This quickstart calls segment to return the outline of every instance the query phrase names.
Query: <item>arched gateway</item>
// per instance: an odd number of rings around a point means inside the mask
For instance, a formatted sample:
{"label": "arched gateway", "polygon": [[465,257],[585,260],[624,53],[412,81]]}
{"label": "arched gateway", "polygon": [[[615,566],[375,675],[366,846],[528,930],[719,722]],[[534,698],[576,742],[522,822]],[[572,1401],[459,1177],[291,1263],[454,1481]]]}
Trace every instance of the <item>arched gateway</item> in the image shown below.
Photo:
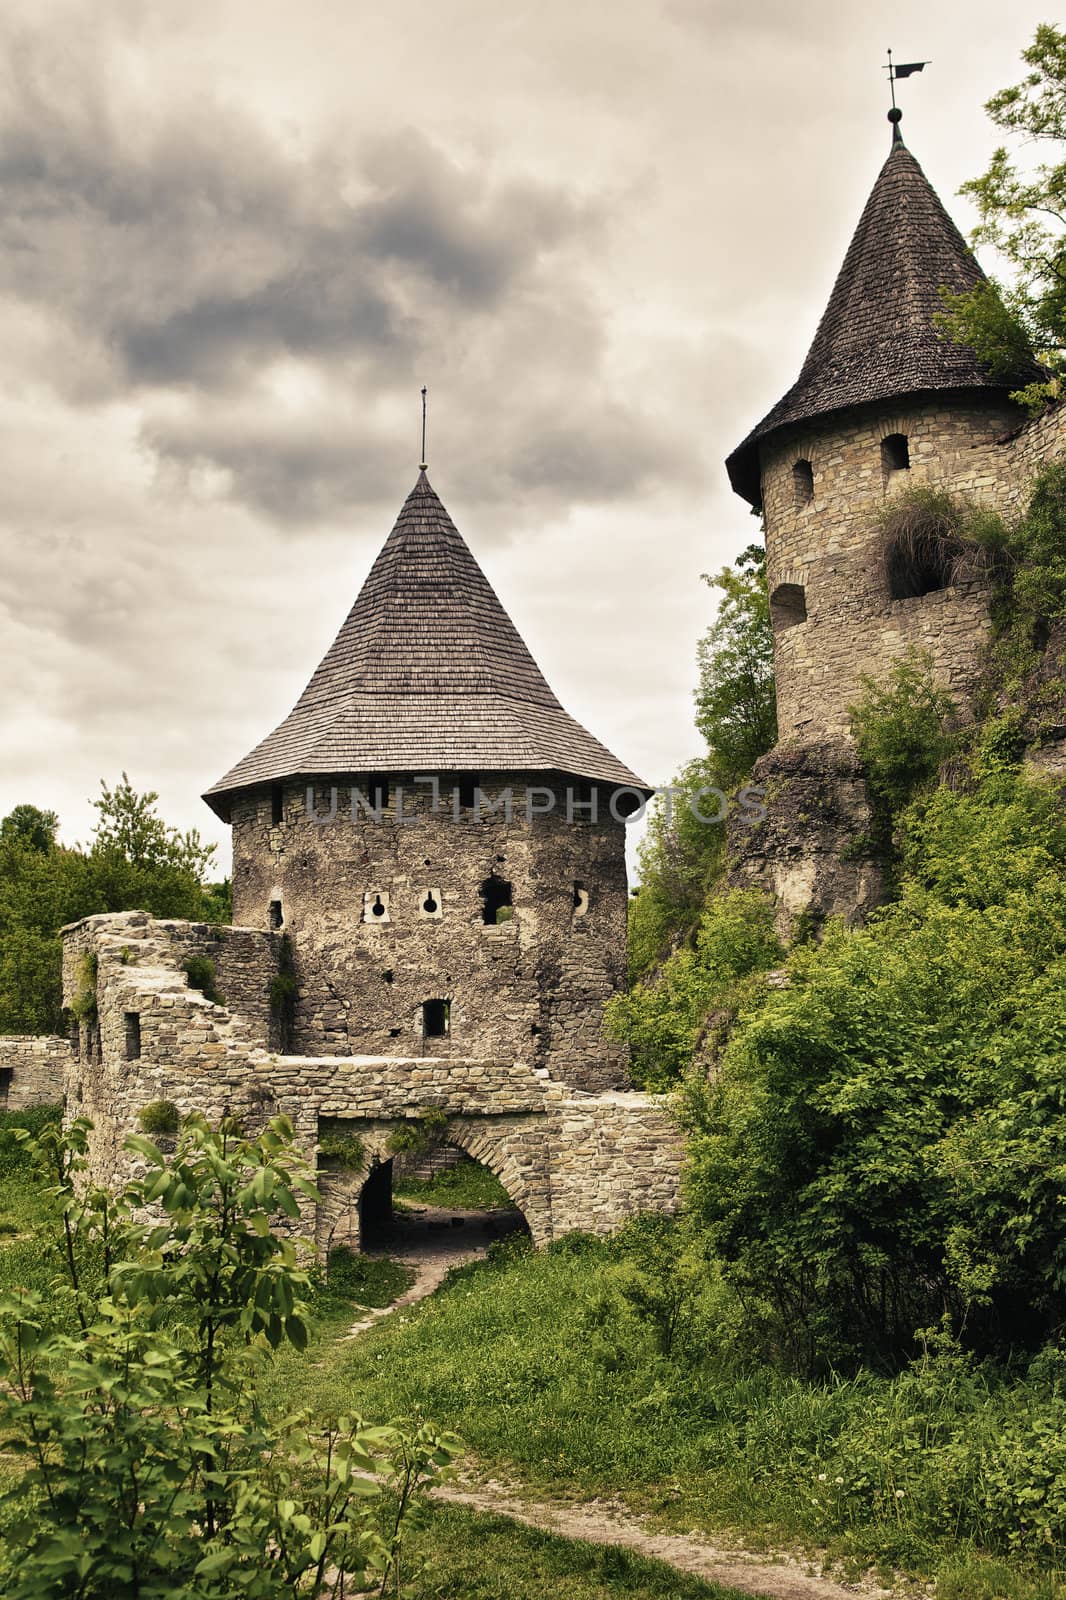
{"label": "arched gateway", "polygon": [[[82,1030],[68,1076],[67,1108],[94,1118],[93,1167],[105,1180],[122,1170],[121,1142],[146,1102],[165,1098],[184,1110],[238,1114],[248,1127],[284,1111],[321,1172],[322,1200],[304,1228],[326,1246],[336,1223],[388,1159],[399,1128],[427,1120],[498,1175],[540,1244],[571,1227],[606,1231],[637,1210],[670,1208],[676,1201],[679,1139],[661,1102],[630,1092],[624,1054],[602,1035],[603,1008],[624,982],[626,919],[625,820],[650,793],[645,784],[565,712],[422,471],[333,646],[288,718],[208,792],[207,801],[233,828],[234,929],[154,922],[138,913],[88,920],[66,931],[66,984],[72,998],[91,954],[98,1023]],[[192,953],[213,961],[217,1004],[190,988],[183,968]]]}

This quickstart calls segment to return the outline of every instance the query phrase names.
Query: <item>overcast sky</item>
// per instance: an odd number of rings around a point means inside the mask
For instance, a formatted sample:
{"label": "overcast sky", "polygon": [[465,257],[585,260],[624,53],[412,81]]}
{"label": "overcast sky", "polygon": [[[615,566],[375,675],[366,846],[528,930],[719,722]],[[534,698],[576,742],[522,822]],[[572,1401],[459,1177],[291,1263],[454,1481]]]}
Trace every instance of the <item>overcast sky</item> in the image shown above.
{"label": "overcast sky", "polygon": [[0,618],[0,815],[22,800],[59,811],[67,841],[89,836],[92,794],[126,768],[137,787],[158,789],[167,819],[229,845],[198,795],[283,718],[329,645],[417,474],[420,385],[430,387],[429,476],[566,707],[650,782],[664,782],[698,747],[691,721],[695,647],[715,608],[701,575],[732,559],[758,532],[724,477],[723,457],[794,379],[866,196],[889,147],[884,52],[933,64],[900,86],[905,138],[965,231],[974,219],[954,190],[981,171],[996,140],[982,102],[1020,75],[1019,54],[1050,7],[997,1],[593,0],[208,0],[5,0],[0,18]]}

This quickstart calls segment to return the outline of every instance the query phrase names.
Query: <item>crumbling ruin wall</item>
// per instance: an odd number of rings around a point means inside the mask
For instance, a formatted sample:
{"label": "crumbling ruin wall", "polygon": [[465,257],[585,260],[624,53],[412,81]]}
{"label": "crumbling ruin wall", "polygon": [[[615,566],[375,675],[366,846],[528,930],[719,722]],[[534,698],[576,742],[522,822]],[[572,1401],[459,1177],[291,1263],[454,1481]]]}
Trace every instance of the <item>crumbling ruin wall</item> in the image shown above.
{"label": "crumbling ruin wall", "polygon": [[70,1043],[65,1039],[54,1036],[34,1036],[4,1035],[0,1038],[0,1111],[19,1111],[32,1106],[61,1104],[63,1097],[65,1072],[71,1056]]}
{"label": "crumbling ruin wall", "polygon": [[[191,936],[182,925],[155,923],[141,912],[89,918],[65,931],[65,987],[69,1003],[92,974],[95,1020],[82,1026],[78,1050],[70,1054],[66,1083],[66,1114],[91,1119],[90,1168],[92,1179],[109,1185],[130,1175],[138,1159],[122,1148],[145,1106],[161,1099],[174,1105],[181,1117],[198,1112],[214,1123],[231,1114],[252,1134],[277,1115],[287,1116],[309,1161],[323,1170],[323,1205],[305,1207],[299,1231],[325,1245],[346,1213],[350,1216],[369,1173],[391,1158],[394,1131],[431,1110],[445,1120],[432,1130],[439,1141],[460,1147],[495,1172],[525,1217],[537,1244],[575,1227],[604,1232],[640,1209],[672,1209],[676,1203],[679,1136],[664,1102],[640,1095],[575,1095],[545,1067],[499,1057],[293,1056],[264,1049],[259,1027],[190,988],[180,964]],[[321,1148],[323,1131],[355,1135],[364,1157],[356,1172],[341,1172]],[[245,944],[257,972],[261,950]]]}

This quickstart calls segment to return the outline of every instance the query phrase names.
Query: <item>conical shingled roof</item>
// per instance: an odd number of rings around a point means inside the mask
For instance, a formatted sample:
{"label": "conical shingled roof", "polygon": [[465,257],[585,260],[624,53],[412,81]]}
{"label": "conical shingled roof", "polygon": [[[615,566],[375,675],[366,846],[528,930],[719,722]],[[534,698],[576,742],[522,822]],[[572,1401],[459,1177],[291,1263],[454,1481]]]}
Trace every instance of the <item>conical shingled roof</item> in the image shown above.
{"label": "conical shingled roof", "polygon": [[615,785],[648,787],[567,713],[556,698],[423,470],[340,632],[291,714],[203,797],[225,821],[234,792],[287,778],[379,773],[558,772]]}
{"label": "conical shingled roof", "polygon": [[985,275],[912,154],[901,141],[895,140],[865,207],[797,382],[729,457],[726,464],[734,489],[755,505],[760,499],[758,443],[777,429],[858,404],[935,391],[983,388],[1004,392],[1030,380],[1040,371],[1034,364],[1018,372],[1015,379],[991,376],[973,351],[940,337],[933,318],[943,309],[939,287],[956,292],[969,290]]}

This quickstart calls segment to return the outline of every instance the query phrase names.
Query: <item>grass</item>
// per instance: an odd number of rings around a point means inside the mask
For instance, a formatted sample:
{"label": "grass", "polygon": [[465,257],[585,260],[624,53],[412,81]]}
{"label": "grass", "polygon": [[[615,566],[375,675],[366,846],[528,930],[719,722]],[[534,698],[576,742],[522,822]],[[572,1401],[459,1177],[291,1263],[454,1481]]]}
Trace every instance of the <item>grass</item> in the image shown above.
{"label": "grass", "polygon": [[408,1544],[408,1560],[431,1562],[431,1570],[411,1585],[408,1600],[540,1600],[557,1594],[565,1600],[723,1600],[741,1600],[740,1593],[681,1574],[665,1564],[613,1547],[574,1541],[529,1529],[503,1518],[471,1513],[453,1507],[434,1505],[424,1526]]}
{"label": "grass", "polygon": [[343,1309],[388,1307],[414,1283],[415,1273],[411,1268],[386,1256],[370,1256],[354,1253],[345,1246],[339,1246],[330,1251],[327,1276],[316,1294],[316,1307],[328,1311],[336,1305]]}
{"label": "grass", "polygon": [[501,1183],[489,1169],[474,1161],[464,1160],[452,1167],[424,1180],[410,1178],[396,1182],[394,1195],[401,1200],[414,1200],[436,1206],[475,1210],[490,1210],[511,1207],[513,1202]]}
{"label": "grass", "polygon": [[[617,1286],[645,1244],[631,1232],[618,1243],[575,1240],[536,1255],[511,1244],[494,1248],[492,1261],[458,1269],[438,1295],[349,1343],[331,1346],[327,1337],[297,1374],[287,1399],[319,1409],[353,1409],[375,1421],[397,1416],[426,1417],[459,1434],[480,1462],[539,1493],[579,1498],[615,1494],[665,1526],[741,1540],[750,1547],[822,1550],[847,1574],[907,1572],[940,1581],[939,1595],[965,1600],[1048,1600],[1062,1590],[1063,1573],[1037,1570],[1055,1558],[1029,1518],[1030,1538],[1020,1536],[1025,1506],[1010,1472],[1055,1412],[1050,1388],[1030,1386],[940,1360],[892,1380],[868,1374],[813,1385],[760,1366],[742,1368],[720,1348],[729,1332],[710,1320],[689,1330],[699,1349],[665,1358],[656,1347],[655,1329],[618,1299]],[[1028,1408],[1035,1433],[1024,1432]]]}

